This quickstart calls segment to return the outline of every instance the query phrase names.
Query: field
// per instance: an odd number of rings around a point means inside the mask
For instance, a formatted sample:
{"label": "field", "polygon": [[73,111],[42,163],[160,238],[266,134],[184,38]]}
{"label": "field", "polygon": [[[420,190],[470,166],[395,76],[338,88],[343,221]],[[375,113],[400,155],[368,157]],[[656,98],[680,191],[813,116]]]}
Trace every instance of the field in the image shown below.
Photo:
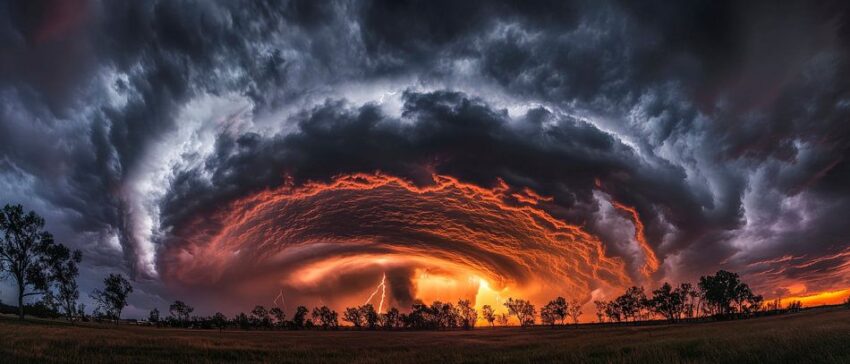
{"label": "field", "polygon": [[71,325],[60,322],[36,321],[20,322],[10,317],[0,318],[0,362],[84,362],[88,364],[104,362],[190,362],[387,363],[446,362],[454,363],[509,362],[673,363],[678,362],[705,363],[850,363],[850,309],[831,307],[790,314],[739,321],[672,325],[601,327],[592,325],[564,328],[486,328],[469,331],[414,332],[324,331],[199,331],[102,324]]}

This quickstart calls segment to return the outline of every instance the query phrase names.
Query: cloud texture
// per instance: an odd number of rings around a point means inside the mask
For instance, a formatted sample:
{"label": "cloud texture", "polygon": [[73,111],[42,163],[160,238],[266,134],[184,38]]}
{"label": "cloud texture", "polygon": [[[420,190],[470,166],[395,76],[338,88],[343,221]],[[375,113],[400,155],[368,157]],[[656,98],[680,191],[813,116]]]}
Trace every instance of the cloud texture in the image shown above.
{"label": "cloud texture", "polygon": [[367,297],[383,273],[388,276],[393,303],[440,297],[433,287],[455,285],[452,294],[486,300],[481,280],[492,296],[523,293],[535,298],[563,294],[586,300],[630,285],[692,279],[720,268],[738,271],[759,290],[769,295],[804,295],[850,286],[850,230],[845,221],[850,208],[850,10],[844,2],[625,2],[561,1],[501,2],[449,1],[115,2],[9,1],[0,10],[0,202],[21,203],[45,216],[58,239],[84,251],[83,289],[92,288],[106,270],[130,273],[141,287],[132,304],[140,311],[180,297],[208,310],[225,301],[229,310],[245,309],[284,290],[293,302],[347,304]]}

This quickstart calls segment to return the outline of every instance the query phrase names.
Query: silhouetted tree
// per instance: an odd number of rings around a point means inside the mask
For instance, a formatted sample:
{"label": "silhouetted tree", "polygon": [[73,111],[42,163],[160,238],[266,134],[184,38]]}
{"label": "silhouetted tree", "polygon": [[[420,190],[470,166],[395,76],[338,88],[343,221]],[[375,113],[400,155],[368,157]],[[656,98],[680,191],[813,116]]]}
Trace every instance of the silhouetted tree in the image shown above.
{"label": "silhouetted tree", "polygon": [[549,303],[543,306],[540,311],[540,315],[541,323],[544,325],[554,326],[557,320],[554,308],[551,301]]}
{"label": "silhouetted tree", "polygon": [[496,315],[494,311],[490,305],[484,305],[482,308],[482,313],[483,317],[488,323],[491,327],[494,326],[494,322],[496,319]]}
{"label": "silhouetted tree", "polygon": [[253,326],[261,328],[271,328],[271,321],[268,310],[262,305],[257,305],[251,312],[250,318]]}
{"label": "silhouetted tree", "polygon": [[298,329],[306,327],[305,326],[306,319],[309,312],[305,306],[298,306],[293,316],[293,320],[292,320],[294,328]]}
{"label": "silhouetted tree", "polygon": [[250,329],[251,328],[251,324],[250,320],[247,315],[243,312],[241,312],[234,317],[234,324],[240,328],[244,330]]}
{"label": "silhouetted tree", "polygon": [[604,319],[606,315],[606,310],[607,304],[605,301],[595,300],[593,302],[596,310],[596,314],[597,318],[600,323],[604,322]]}
{"label": "silhouetted tree", "polygon": [[86,313],[86,306],[84,303],[80,303],[77,308],[76,310],[77,314],[81,321],[88,321],[88,317]]}
{"label": "silhouetted tree", "polygon": [[169,312],[172,317],[174,317],[181,327],[185,327],[188,324],[191,314],[195,309],[182,301],[177,300],[169,306]]}
{"label": "silhouetted tree", "polygon": [[400,317],[400,313],[398,309],[392,306],[386,313],[382,315],[382,326],[388,329],[397,328],[401,323]]}
{"label": "silhouetted tree", "polygon": [[788,312],[797,312],[801,310],[802,310],[803,306],[802,302],[798,300],[797,300],[790,302],[787,307]]}
{"label": "silhouetted tree", "polygon": [[62,310],[68,320],[72,321],[75,315],[76,306],[76,302],[79,297],[79,292],[76,280],[79,273],[78,266],[82,259],[82,254],[79,250],[71,251],[62,244],[54,244],[47,247],[47,251],[44,255],[45,263],[47,267],[47,278],[55,290],[47,290],[46,295],[53,299]]}
{"label": "silhouetted tree", "polygon": [[379,320],[379,316],[377,312],[374,308],[372,304],[366,304],[360,307],[362,317],[366,326],[370,329],[374,329],[378,326]]}
{"label": "silhouetted tree", "polygon": [[615,301],[620,313],[624,319],[628,320],[630,318],[635,322],[639,316],[639,312],[644,304],[646,297],[642,287],[639,288],[634,286],[629,288],[624,295],[618,297]]}
{"label": "silhouetted tree", "polygon": [[509,316],[506,314],[504,313],[500,315],[497,315],[496,319],[497,323],[501,326],[507,326],[509,321]]}
{"label": "silhouetted tree", "polygon": [[670,321],[675,321],[682,309],[684,304],[682,297],[677,288],[675,291],[669,283],[665,282],[660,288],[653,291],[653,295],[650,301],[649,301],[653,311],[661,315]]}
{"label": "silhouetted tree", "polygon": [[269,310],[269,314],[274,320],[274,326],[281,328],[285,326],[286,323],[285,318],[285,314],[282,309],[278,307],[274,307]]}
{"label": "silhouetted tree", "polygon": [[534,318],[536,314],[536,311],[533,305],[527,300],[510,298],[503,304],[507,307],[509,314],[516,316],[521,326],[529,326],[534,325]]}
{"label": "silhouetted tree", "polygon": [[111,274],[104,279],[104,290],[95,290],[90,297],[98,303],[98,312],[103,312],[106,316],[112,319],[119,320],[122,312],[123,308],[127,306],[128,295],[134,291],[129,281],[120,274]]}
{"label": "silhouetted tree", "polygon": [[699,296],[699,292],[695,290],[692,284],[688,283],[682,283],[679,288],[680,298],[683,303],[682,312],[686,318],[690,318],[694,317],[695,311],[698,307],[697,308],[698,304],[696,300]]}
{"label": "silhouetted tree", "polygon": [[154,307],[149,313],[148,321],[154,324],[158,324],[160,320],[160,313],[158,309]]}
{"label": "silhouetted tree", "polygon": [[703,293],[710,312],[716,315],[725,315],[731,313],[732,310],[731,303],[735,295],[736,289],[741,282],[737,274],[721,270],[713,276],[704,276],[700,278],[699,286]]}
{"label": "silhouetted tree", "polygon": [[547,318],[552,320],[548,324],[554,324],[557,320],[563,325],[568,312],[568,304],[565,298],[559,296],[555,299],[551,301],[541,309],[541,315],[545,310]]}
{"label": "silhouetted tree", "polygon": [[478,314],[474,307],[472,307],[470,300],[458,300],[457,311],[460,319],[461,325],[464,329],[470,329],[474,327],[476,323],[478,318]]}
{"label": "silhouetted tree", "polygon": [[216,312],[210,319],[210,321],[214,327],[218,328],[220,332],[221,331],[227,326],[227,322],[228,322],[227,318],[224,314],[220,312]]}
{"label": "silhouetted tree", "polygon": [[[25,214],[21,205],[6,205],[0,212],[0,270],[7,273],[14,279],[17,286],[18,302],[18,314],[20,319],[24,319],[24,297],[49,293],[50,285],[56,282],[60,300],[73,303],[78,297],[76,282],[77,270],[76,265],[82,257],[79,251],[71,252],[60,244],[55,243],[52,235],[43,229],[45,220],[32,211]],[[73,307],[66,304],[66,314],[73,315]],[[52,296],[47,300],[53,300]]]}
{"label": "silhouetted tree", "polygon": [[578,324],[579,320],[579,318],[583,312],[582,312],[581,308],[581,304],[576,300],[572,300],[569,304],[569,305],[567,309],[567,316],[568,316],[572,319],[574,324]]}
{"label": "silhouetted tree", "polygon": [[611,301],[606,304],[605,310],[605,314],[611,322],[621,322],[623,317],[622,310],[617,300]]}
{"label": "silhouetted tree", "polygon": [[364,322],[362,312],[359,307],[347,307],[343,314],[343,320],[349,322],[356,328],[361,328]]}
{"label": "silhouetted tree", "polygon": [[313,320],[317,322],[323,329],[334,329],[338,327],[338,316],[337,312],[332,310],[326,306],[321,306],[313,309],[312,316]]}

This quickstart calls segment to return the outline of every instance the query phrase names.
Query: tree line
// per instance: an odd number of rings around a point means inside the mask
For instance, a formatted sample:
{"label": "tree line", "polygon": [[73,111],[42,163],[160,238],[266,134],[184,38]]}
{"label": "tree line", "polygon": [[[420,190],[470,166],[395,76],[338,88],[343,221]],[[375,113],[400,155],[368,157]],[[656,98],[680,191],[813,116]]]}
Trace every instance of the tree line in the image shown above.
{"label": "tree line", "polygon": [[749,286],[741,281],[738,274],[721,270],[714,275],[702,276],[696,287],[689,283],[683,283],[675,287],[666,282],[659,288],[651,292],[648,297],[643,287],[629,287],[624,294],[610,301],[594,301],[598,322],[617,322],[647,320],[661,317],[672,322],[688,319],[710,316],[723,319],[747,317],[756,314],[765,308],[763,296],[753,293]]}
{"label": "tree line", "polygon": [[[248,313],[240,313],[230,318],[219,312],[209,316],[195,316],[193,307],[179,300],[170,305],[167,316],[162,317],[158,309],[150,310],[148,322],[158,326],[208,328],[274,329],[339,328],[341,320],[355,329],[420,329],[424,330],[455,329],[472,329],[480,320],[491,326],[508,324],[513,317],[522,327],[540,324],[548,326],[578,324],[583,311],[580,301],[556,297],[538,310],[529,300],[509,297],[503,304],[506,312],[500,314],[490,305],[483,305],[479,313],[469,300],[460,300],[456,303],[436,301],[430,304],[415,302],[406,313],[392,306],[385,312],[377,312],[372,304],[346,308],[340,313],[326,306],[316,307],[311,310],[304,306],[297,306],[290,319],[281,308],[257,306]],[[18,294],[17,314],[24,319],[24,297],[41,296],[41,302],[26,307],[33,312],[53,312],[72,321],[78,319],[119,320],[133,288],[129,281],[121,274],[109,274],[104,280],[102,289],[97,289],[89,295],[96,304],[90,316],[86,314],[86,306],[78,303],[79,291],[76,279],[79,273],[78,265],[82,259],[82,253],[55,242],[52,235],[44,229],[45,220],[33,212],[25,213],[21,205],[6,205],[0,213],[0,271],[16,283]],[[762,296],[754,294],[736,273],[720,270],[716,274],[701,277],[697,285],[683,283],[675,287],[667,283],[647,294],[643,287],[630,287],[621,295],[610,301],[594,301],[597,320],[601,322],[633,322],[662,318],[673,322],[685,319],[708,317],[723,319],[749,317],[764,310],[781,311],[779,300],[765,304]],[[793,301],[784,311],[799,311],[802,307],[801,301]]]}

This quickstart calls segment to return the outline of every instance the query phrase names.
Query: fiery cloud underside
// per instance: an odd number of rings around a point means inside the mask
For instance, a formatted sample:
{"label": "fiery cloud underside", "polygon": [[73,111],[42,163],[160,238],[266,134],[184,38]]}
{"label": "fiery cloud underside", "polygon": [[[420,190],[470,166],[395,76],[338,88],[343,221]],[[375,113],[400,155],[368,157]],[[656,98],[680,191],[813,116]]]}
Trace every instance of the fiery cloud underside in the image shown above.
{"label": "fiery cloud underside", "polygon": [[[578,226],[570,225],[551,216],[543,206],[551,200],[528,190],[514,191],[503,182],[490,189],[461,182],[449,176],[434,175],[431,185],[418,186],[402,179],[382,174],[351,174],[337,177],[329,183],[309,183],[301,187],[286,186],[241,199],[219,209],[211,219],[199,219],[180,230],[161,257],[164,279],[177,286],[214,288],[212,297],[217,303],[235,295],[242,301],[245,295],[253,295],[260,303],[281,288],[297,297],[342,305],[362,300],[383,272],[387,273],[390,301],[401,306],[409,305],[413,300],[450,300],[464,298],[495,303],[505,295],[516,295],[543,301],[556,293],[587,301],[592,290],[622,288],[631,283],[622,260],[608,255],[599,239]],[[655,256],[643,240],[638,215],[619,203],[618,208],[633,212],[642,249],[647,253],[646,264],[647,274],[658,268]],[[256,281],[259,276],[262,283],[245,285],[245,281]]]}

